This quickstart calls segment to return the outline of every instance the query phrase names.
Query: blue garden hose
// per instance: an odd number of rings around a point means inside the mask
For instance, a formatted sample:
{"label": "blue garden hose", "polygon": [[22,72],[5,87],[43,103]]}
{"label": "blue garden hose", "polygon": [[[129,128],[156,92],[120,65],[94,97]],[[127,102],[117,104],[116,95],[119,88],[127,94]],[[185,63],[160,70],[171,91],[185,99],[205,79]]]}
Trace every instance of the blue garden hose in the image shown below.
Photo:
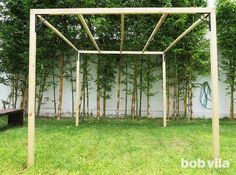
{"label": "blue garden hose", "polygon": [[201,84],[200,96],[199,97],[200,102],[203,107],[210,110],[211,108],[208,107],[209,101],[212,101],[212,98],[211,89],[208,82],[205,82]]}

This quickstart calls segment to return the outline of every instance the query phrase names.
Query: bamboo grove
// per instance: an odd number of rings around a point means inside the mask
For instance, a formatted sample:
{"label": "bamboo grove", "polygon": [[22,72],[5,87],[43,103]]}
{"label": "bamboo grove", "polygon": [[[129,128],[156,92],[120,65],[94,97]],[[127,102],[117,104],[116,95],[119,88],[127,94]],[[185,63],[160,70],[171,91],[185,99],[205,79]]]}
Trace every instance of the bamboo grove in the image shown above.
{"label": "bamboo grove", "polygon": [[[149,117],[151,104],[150,100],[155,94],[160,93],[154,85],[161,80],[161,58],[156,56],[134,55],[85,55],[81,54],[81,97],[80,112],[83,117],[94,115],[98,118],[107,115],[106,105],[112,96],[111,91],[116,86],[116,117],[124,116],[133,118],[144,116]],[[19,103],[21,108],[27,109],[28,56],[29,8],[95,7],[185,7],[206,6],[206,0],[182,0],[178,1],[170,0],[155,1],[149,0],[145,1],[91,0],[82,1],[71,0],[63,1],[59,0],[55,1],[45,0],[38,1],[20,0],[4,0],[0,5],[1,10],[0,17],[0,75],[0,82],[11,87],[11,93],[9,97],[13,106]],[[209,45],[207,37],[208,24],[206,20],[172,49],[167,56],[167,85],[168,117],[175,119],[183,117],[192,120],[193,106],[194,88],[201,86],[197,81],[197,77],[209,74]],[[36,26],[38,35],[37,48],[37,85],[36,94],[37,104],[36,115],[39,116],[42,104],[48,101],[53,102],[54,116],[60,119],[62,112],[63,82],[70,81],[72,109],[70,114],[74,115],[75,107],[74,101],[75,89],[76,53],[67,46],[41,23],[37,22]],[[235,38],[235,27],[230,19],[235,20],[235,3],[229,1],[219,2],[218,21],[223,20],[225,11],[232,10],[231,17],[226,24],[219,25],[219,41],[223,56],[221,63],[222,70],[226,75],[226,80],[231,98],[230,117],[233,118],[235,83],[236,70],[235,47]],[[119,50],[120,32],[120,20],[118,16],[101,16],[86,16],[90,29],[95,36],[97,42],[102,50]],[[133,16],[125,16],[125,50],[141,50],[160,17],[159,15],[145,15]],[[157,35],[149,46],[148,50],[162,50],[199,17],[199,15],[169,15]],[[86,33],[76,16],[62,16],[58,17],[46,16],[44,17],[51,22],[71,41],[82,49],[94,49]],[[91,91],[96,91],[96,112],[90,110]],[[44,97],[44,93],[50,89],[53,93],[53,98]],[[225,35],[224,25],[230,25],[231,34]],[[146,96],[145,110],[142,105],[144,95]],[[120,104],[122,99],[125,103],[124,110]],[[183,105],[183,112],[179,109]]]}

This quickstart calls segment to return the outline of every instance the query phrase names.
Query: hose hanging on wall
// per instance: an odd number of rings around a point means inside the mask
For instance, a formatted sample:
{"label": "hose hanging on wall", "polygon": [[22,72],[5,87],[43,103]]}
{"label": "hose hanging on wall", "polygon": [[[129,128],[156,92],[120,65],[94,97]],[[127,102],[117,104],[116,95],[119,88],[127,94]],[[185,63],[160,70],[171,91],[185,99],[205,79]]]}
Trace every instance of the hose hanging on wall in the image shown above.
{"label": "hose hanging on wall", "polygon": [[210,110],[212,108],[208,108],[208,105],[209,101],[212,101],[212,98],[211,89],[208,82],[203,82],[205,83],[201,84],[200,96],[199,97],[200,102],[203,107]]}

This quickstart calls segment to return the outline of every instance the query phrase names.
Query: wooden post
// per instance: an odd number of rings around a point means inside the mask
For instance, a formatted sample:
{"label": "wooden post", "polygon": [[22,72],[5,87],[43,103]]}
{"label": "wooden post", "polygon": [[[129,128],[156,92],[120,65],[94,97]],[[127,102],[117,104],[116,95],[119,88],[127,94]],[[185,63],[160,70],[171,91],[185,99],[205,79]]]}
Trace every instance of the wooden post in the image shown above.
{"label": "wooden post", "polygon": [[76,76],[76,126],[80,125],[79,124],[79,114],[80,116],[79,112],[80,98],[80,53],[78,53],[77,67]]}
{"label": "wooden post", "polygon": [[29,86],[28,99],[29,97],[28,104],[28,167],[34,165],[35,153],[35,84],[36,64],[36,29],[35,31],[36,18],[35,14],[31,12],[30,15],[30,32],[29,51]]}
{"label": "wooden post", "polygon": [[124,39],[124,27],[125,29],[124,24],[124,14],[121,14],[121,38],[120,47],[120,51],[121,53],[123,49]]}
{"label": "wooden post", "polygon": [[212,117],[212,130],[213,148],[213,158],[215,159],[220,157],[220,150],[219,131],[219,99],[218,80],[218,68],[217,49],[217,44],[216,25],[216,16],[215,11],[214,11],[210,13],[210,26],[211,30],[210,35],[210,52],[211,70],[211,74],[212,94],[212,108],[213,112]]}
{"label": "wooden post", "polygon": [[163,60],[162,64],[163,68],[163,127],[166,127],[167,123],[166,125],[167,111],[167,102],[166,87],[166,61],[165,54],[162,55]]}

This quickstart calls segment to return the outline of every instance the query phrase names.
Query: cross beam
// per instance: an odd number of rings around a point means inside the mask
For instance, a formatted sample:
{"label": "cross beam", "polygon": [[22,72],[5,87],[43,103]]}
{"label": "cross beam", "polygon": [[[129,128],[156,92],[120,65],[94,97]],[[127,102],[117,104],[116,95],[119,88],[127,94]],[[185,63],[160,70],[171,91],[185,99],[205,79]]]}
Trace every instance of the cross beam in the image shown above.
{"label": "cross beam", "polygon": [[142,51],[143,52],[146,50],[149,45],[151,41],[154,37],[160,28],[161,26],[168,14],[163,14],[160,19],[153,31],[151,35],[145,45]]}
{"label": "cross beam", "polygon": [[63,40],[70,46],[75,50],[78,52],[80,51],[65,37],[59,30],[58,30],[52,25],[44,18],[40,15],[37,15],[37,16],[40,20],[42,22],[50,29],[55,33]]}
{"label": "cross beam", "polygon": [[100,52],[100,50],[91,32],[83,16],[84,15],[79,14],[81,15],[78,15],[79,18],[83,26],[86,31],[86,33],[87,33],[95,48]]}
{"label": "cross beam", "polygon": [[172,42],[164,51],[165,54],[168,50],[169,50],[180,40],[186,35],[191,32],[194,28],[202,22],[202,19],[206,18],[208,15],[209,14],[206,14],[204,15],[196,21],[186,30]]}
{"label": "cross beam", "polygon": [[161,55],[164,53],[160,51],[144,51],[146,52],[138,51],[121,51],[123,52],[117,51],[102,51],[102,50],[99,52],[95,50],[80,50],[79,53],[88,54],[129,54],[138,55],[136,54],[141,55]]}
{"label": "cross beam", "polygon": [[80,14],[85,15],[90,15],[94,14],[101,15],[109,15],[114,14],[112,15],[125,14],[195,14],[199,13],[203,14],[207,13],[211,13],[213,10],[212,8],[200,7],[186,7],[166,8],[158,8],[152,7],[154,8],[145,7],[147,8],[72,8],[68,9],[64,8],[58,9],[31,9],[31,12],[35,14],[39,14],[58,15],[76,15]]}

